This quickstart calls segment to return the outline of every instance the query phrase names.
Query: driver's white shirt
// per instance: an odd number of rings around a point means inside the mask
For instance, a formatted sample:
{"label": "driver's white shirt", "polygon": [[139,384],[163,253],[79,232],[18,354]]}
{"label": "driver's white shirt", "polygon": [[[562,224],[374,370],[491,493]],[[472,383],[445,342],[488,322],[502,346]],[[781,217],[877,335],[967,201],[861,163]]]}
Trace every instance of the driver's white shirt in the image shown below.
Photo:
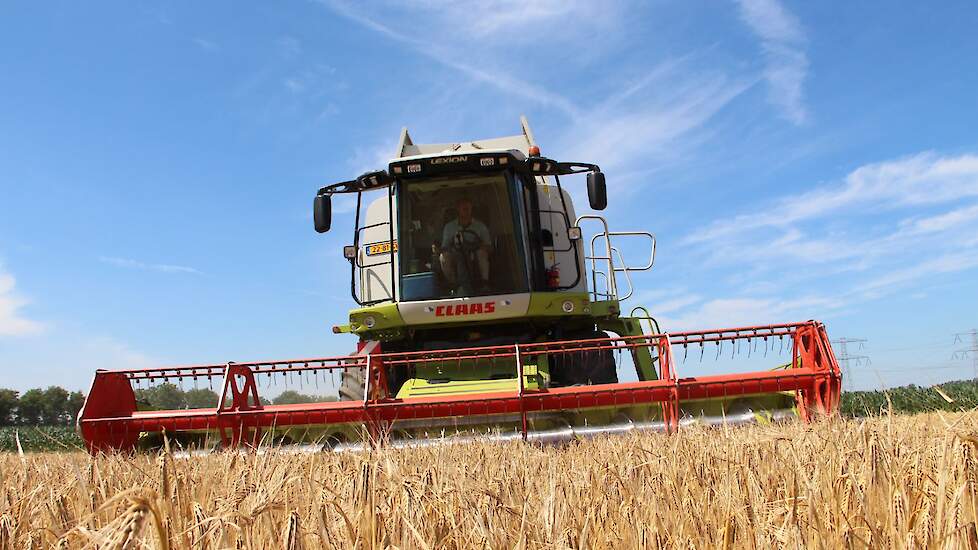
{"label": "driver's white shirt", "polygon": [[[481,245],[485,246],[489,246],[491,242],[491,238],[488,228],[481,222],[473,218],[470,222],[468,226],[460,226],[458,219],[452,220],[446,223],[443,230],[442,247],[447,248],[451,245],[460,228],[474,232],[481,240]],[[474,244],[475,240],[472,235],[463,233],[463,237],[466,241]]]}

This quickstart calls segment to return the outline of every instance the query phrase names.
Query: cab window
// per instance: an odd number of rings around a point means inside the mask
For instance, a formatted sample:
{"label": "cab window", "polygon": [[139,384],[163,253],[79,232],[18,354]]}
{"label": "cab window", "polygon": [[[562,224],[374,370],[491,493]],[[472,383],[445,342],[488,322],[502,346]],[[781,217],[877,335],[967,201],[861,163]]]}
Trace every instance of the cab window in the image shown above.
{"label": "cab window", "polygon": [[528,291],[526,269],[522,251],[522,226],[515,217],[513,181],[505,172],[497,174],[402,181],[399,187],[399,227],[400,297],[406,301],[515,293]]}

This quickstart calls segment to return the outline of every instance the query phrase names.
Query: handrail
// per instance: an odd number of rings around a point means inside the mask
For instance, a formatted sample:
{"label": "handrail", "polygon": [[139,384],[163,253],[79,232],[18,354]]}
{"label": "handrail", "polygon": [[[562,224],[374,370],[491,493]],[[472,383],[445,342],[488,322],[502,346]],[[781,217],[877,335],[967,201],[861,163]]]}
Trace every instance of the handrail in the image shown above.
{"label": "handrail", "polygon": [[[611,252],[612,245],[610,240],[608,222],[603,216],[589,214],[585,214],[578,217],[574,224],[580,227],[581,221],[589,219],[598,221],[602,224],[604,231],[593,235],[590,244],[591,252],[590,256],[585,255],[585,260],[590,259],[592,263],[592,273],[593,283],[596,288],[596,281],[594,273],[598,272],[597,267],[597,260],[607,261],[609,267],[608,271],[609,293],[612,297],[617,296],[617,290],[613,266],[613,260],[611,257]],[[605,245],[608,256],[597,256],[595,250],[595,241],[602,236],[605,238]],[[595,300],[597,300],[597,294],[593,292]]]}
{"label": "handrail", "polygon": [[[623,269],[612,268],[615,272],[620,271],[624,273],[626,284],[627,282],[628,290],[624,296],[617,297],[621,302],[632,296],[634,289],[629,273],[630,272],[627,268]],[[617,255],[619,261],[623,266],[625,263],[622,255],[617,247],[612,247],[612,255]]]}
{"label": "handrail", "polygon": [[[583,220],[598,220],[601,224],[602,230],[591,236],[590,243],[590,254],[585,254],[584,259],[591,261],[592,288],[591,293],[592,297],[596,302],[601,296],[616,300],[625,300],[633,295],[634,289],[630,276],[630,272],[648,271],[654,266],[657,243],[655,235],[647,231],[610,231],[606,219],[602,216],[588,214],[577,217],[576,225],[580,226]],[[644,237],[650,240],[650,256],[647,264],[642,266],[630,266],[626,264],[620,250],[611,243],[614,236],[625,237]],[[607,278],[608,284],[608,294],[600,293],[597,289],[597,279],[598,273]],[[628,289],[624,295],[620,295],[617,281],[617,273],[624,273]],[[605,255],[600,255],[596,250],[596,244],[599,239],[604,241],[604,249]],[[607,263],[607,272],[598,269],[598,261]],[[621,267],[616,267],[615,256]]]}
{"label": "handrail", "polygon": [[[658,333],[660,330],[657,320],[653,317],[651,315],[647,309],[643,306],[636,306],[632,308],[629,317],[637,319],[640,321],[642,320],[646,320],[650,322],[650,328],[653,333]],[[644,313],[643,317],[635,316],[636,312]]]}

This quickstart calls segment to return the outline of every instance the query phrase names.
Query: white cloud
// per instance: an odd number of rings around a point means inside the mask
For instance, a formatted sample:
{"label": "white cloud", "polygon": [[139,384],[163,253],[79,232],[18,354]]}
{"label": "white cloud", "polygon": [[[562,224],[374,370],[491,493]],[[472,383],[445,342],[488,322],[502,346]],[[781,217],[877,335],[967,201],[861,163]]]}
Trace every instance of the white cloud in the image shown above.
{"label": "white cloud", "polygon": [[769,100],[782,111],[784,117],[793,123],[799,125],[806,123],[810,117],[804,102],[803,84],[807,76],[809,61],[804,49],[806,38],[803,29],[795,16],[788,11],[776,0],[737,0],[740,16],[744,22],[761,41],[765,62],[764,76],[769,86]]}
{"label": "white cloud", "polygon": [[85,358],[84,362],[94,366],[94,368],[114,370],[127,369],[151,368],[161,366],[161,362],[133,349],[128,345],[110,337],[98,336],[86,339],[82,344],[81,355]]}
{"label": "white cloud", "polygon": [[659,302],[651,302],[652,307],[651,311],[654,311],[658,314],[669,314],[700,302],[701,298],[696,295],[681,295]]}
{"label": "white cloud", "polygon": [[[735,98],[759,81],[756,77],[744,78],[695,66],[693,61],[708,62],[702,54],[689,53],[646,67],[617,67],[594,84],[606,92],[585,105],[528,79],[541,79],[552,72],[541,66],[517,74],[521,61],[513,58],[514,42],[525,36],[538,36],[553,31],[540,49],[561,49],[563,40],[577,40],[605,32],[618,34],[625,26],[626,8],[576,1],[519,2],[510,0],[462,5],[440,0],[422,0],[410,3],[409,11],[403,5],[389,6],[383,12],[340,0],[319,0],[329,9],[458,73],[477,85],[494,88],[520,102],[521,110],[533,109],[527,102],[550,107],[565,114],[568,122],[557,134],[566,137],[551,141],[544,149],[559,152],[565,158],[577,160],[598,160],[603,168],[618,171],[617,177],[636,169],[640,158],[643,172],[654,158],[659,166],[682,155],[685,146],[678,141],[697,137],[706,124]],[[600,45],[588,48],[588,55],[599,55]],[[473,37],[478,38],[479,48],[471,49]],[[426,32],[416,32],[420,20]]]}
{"label": "white cloud", "polygon": [[978,206],[978,157],[970,154],[949,157],[926,153],[906,158],[865,165],[849,173],[841,183],[830,183],[762,205],[758,212],[715,221],[704,230],[696,231],[683,240],[684,244],[696,246],[706,265],[737,265],[736,272],[748,271],[753,279],[775,272],[782,283],[817,280],[847,272],[851,275],[845,283],[835,280],[835,294],[852,301],[877,298],[903,288],[913,288],[936,276],[978,268]]}
{"label": "white cloud", "polygon": [[394,157],[397,147],[397,139],[389,139],[380,143],[367,147],[356,147],[348,163],[356,176],[371,171],[386,169],[389,162]]}
{"label": "white cloud", "polygon": [[284,86],[292,93],[302,93],[305,89],[305,84],[298,78],[291,77],[287,78],[283,81]]}
{"label": "white cloud", "polygon": [[300,42],[297,38],[290,36],[284,36],[277,41],[277,46],[281,55],[286,58],[293,58],[299,56],[302,52],[302,47]]}
{"label": "white cloud", "polygon": [[[650,71],[646,77],[587,113],[566,135],[575,137],[565,154],[572,159],[599,159],[603,169],[623,168],[640,158],[647,162],[650,157],[674,153],[675,140],[701,127],[732,100],[750,87],[751,82],[729,78],[722,74],[691,76],[680,70],[682,61],[671,60]],[[626,100],[649,89],[637,105]]]}
{"label": "white cloud", "polygon": [[579,110],[569,99],[530,82],[515,77],[503,71],[486,66],[478,66],[470,62],[471,55],[442,45],[434,41],[422,39],[397,31],[357,10],[352,6],[338,0],[321,0],[322,3],[337,13],[369,29],[408,46],[416,52],[465,75],[474,81],[494,87],[505,93],[558,109],[573,117],[578,116]]}
{"label": "white cloud", "polygon": [[[616,20],[621,12],[620,6],[609,3],[599,3],[582,0],[538,0],[531,2],[520,0],[495,0],[479,2],[462,3],[449,0],[421,0],[408,3],[411,10],[423,12],[427,21],[439,21],[446,32],[487,40],[495,40],[537,42],[540,34],[550,34],[548,40],[572,39],[578,33],[568,32],[571,28],[589,28],[593,32]],[[552,29],[561,29],[565,31],[562,36],[546,32]]]}
{"label": "white cloud", "polygon": [[852,207],[863,207],[873,210],[909,206],[931,205],[978,196],[978,155],[966,154],[955,157],[944,157],[928,152],[905,158],[862,166],[848,174],[842,183],[816,188],[805,193],[785,197],[757,212],[715,222],[703,230],[695,232],[685,239],[687,243],[701,242],[767,227],[786,227],[799,222],[835,213]]}
{"label": "white cloud", "polygon": [[0,266],[0,336],[22,336],[40,333],[45,328],[42,324],[24,317],[21,310],[28,302],[15,293],[15,287],[16,281],[14,277]]}
{"label": "white cloud", "polygon": [[968,250],[969,251],[947,253],[940,256],[917,263],[911,263],[908,267],[891,271],[858,286],[855,290],[869,297],[881,295],[883,291],[902,286],[920,279],[937,275],[958,272],[978,267],[978,251]]}
{"label": "white cloud", "polygon": [[823,317],[826,312],[838,310],[844,304],[835,299],[812,296],[794,299],[761,298],[751,297],[720,298],[698,303],[695,307],[687,307],[677,314],[658,315],[661,326],[672,332],[687,330],[740,327],[776,323],[791,322]]}
{"label": "white cloud", "polygon": [[72,333],[66,330],[70,323],[66,323],[63,327],[50,331],[42,337],[22,341],[15,346],[0,346],[0,376],[4,381],[4,385],[22,391],[34,387],[46,387],[54,382],[70,390],[88,391],[96,369],[118,370],[123,369],[154,368],[166,363],[136,350],[130,345],[110,336]]}
{"label": "white cloud", "polygon": [[215,51],[218,49],[218,45],[214,42],[200,37],[196,37],[191,40],[202,49],[208,51]]}
{"label": "white cloud", "polygon": [[974,204],[937,215],[928,217],[909,219],[901,222],[901,233],[905,235],[917,235],[942,232],[959,227],[970,222],[978,221],[978,204]]}
{"label": "white cloud", "polygon": [[99,261],[107,264],[130,269],[147,270],[169,273],[179,273],[202,274],[195,268],[179,265],[146,263],[131,259],[115,257],[104,257],[99,257]]}

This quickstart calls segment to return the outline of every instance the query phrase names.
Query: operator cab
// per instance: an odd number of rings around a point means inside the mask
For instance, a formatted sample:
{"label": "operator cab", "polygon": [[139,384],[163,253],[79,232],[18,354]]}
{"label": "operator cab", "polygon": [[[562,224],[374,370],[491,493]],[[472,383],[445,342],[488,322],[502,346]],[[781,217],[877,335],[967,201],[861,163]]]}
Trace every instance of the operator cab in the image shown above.
{"label": "operator cab", "polygon": [[520,293],[529,291],[529,275],[525,261],[526,235],[519,212],[523,211],[524,182],[520,176],[509,171],[494,173],[436,177],[422,180],[405,180],[397,186],[398,227],[398,252],[401,301],[412,301]]}
{"label": "operator cab", "polygon": [[[588,172],[589,186],[595,175],[603,177],[596,165],[558,162],[540,157],[526,157],[521,150],[470,150],[455,154],[424,154],[393,159],[386,171],[370,172],[354,180],[322,188],[317,196],[314,209],[317,231],[329,230],[330,195],[340,193],[357,193],[354,243],[343,251],[352,264],[352,296],[362,307],[389,301],[399,304],[495,296],[502,297],[503,305],[514,307],[502,317],[525,313],[530,292],[565,291],[585,292],[583,259],[572,202],[567,192],[560,187],[558,175]],[[386,191],[368,205],[361,219],[362,196],[371,191]],[[545,177],[553,175],[556,185],[545,184]]]}

